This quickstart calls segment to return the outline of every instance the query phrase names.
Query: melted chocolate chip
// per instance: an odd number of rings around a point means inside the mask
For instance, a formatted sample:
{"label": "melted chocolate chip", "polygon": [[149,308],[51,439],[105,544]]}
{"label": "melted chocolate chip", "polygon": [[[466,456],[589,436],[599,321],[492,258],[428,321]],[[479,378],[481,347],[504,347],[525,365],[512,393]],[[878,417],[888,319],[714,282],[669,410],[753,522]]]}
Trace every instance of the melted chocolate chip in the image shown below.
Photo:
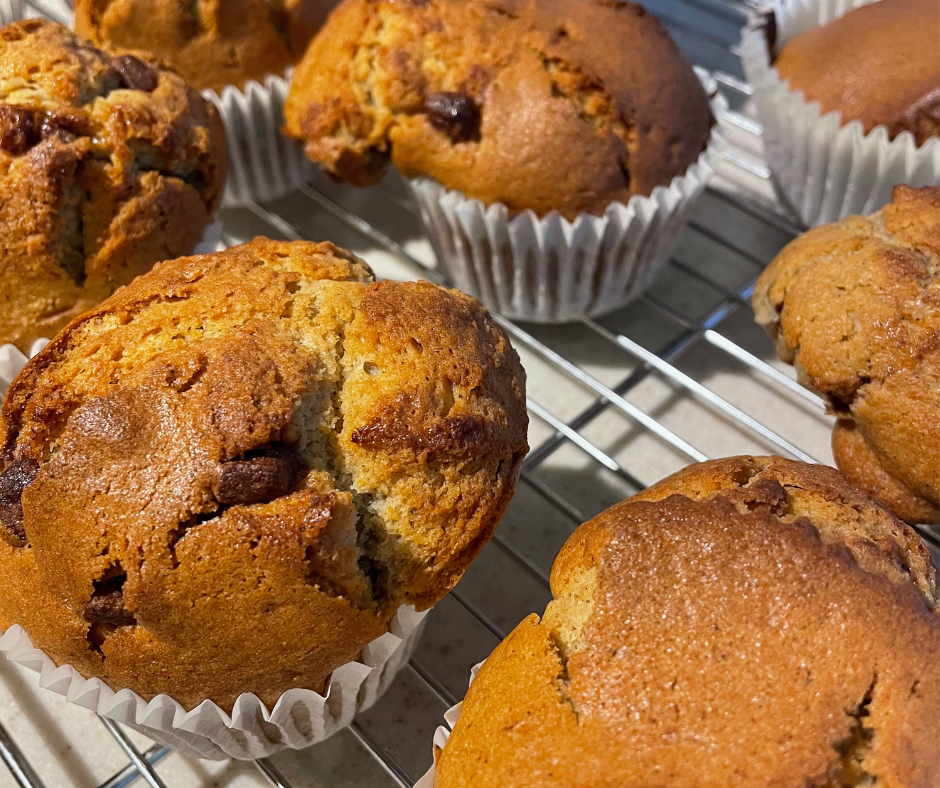
{"label": "melted chocolate chip", "polygon": [[47,139],[51,137],[55,137],[67,142],[90,133],[88,116],[83,112],[72,110],[55,110],[42,113],[39,122],[39,132],[42,139]]}
{"label": "melted chocolate chip", "polygon": [[29,459],[15,461],[0,477],[0,523],[4,528],[9,541],[18,546],[25,544],[26,535],[23,525],[24,516],[22,502],[22,495],[25,490],[34,480],[39,472],[40,466],[36,460]]}
{"label": "melted chocolate chip", "polygon": [[118,562],[109,567],[101,578],[94,583],[95,589],[93,595],[83,608],[83,618],[91,624],[105,624],[115,626],[128,626],[136,623],[135,615],[124,607],[123,589],[127,576],[120,563]]}
{"label": "melted chocolate chip", "polygon": [[119,76],[122,86],[129,89],[151,92],[157,87],[158,83],[157,75],[149,66],[139,59],[131,55],[122,55],[114,58],[111,63],[111,69]]}
{"label": "melted chocolate chip", "polygon": [[137,623],[134,615],[124,607],[123,594],[121,590],[113,590],[102,594],[96,593],[85,605],[83,611],[83,618],[90,623],[109,624],[115,626],[128,626]]}
{"label": "melted chocolate chip", "polygon": [[428,95],[425,106],[429,121],[434,128],[449,136],[453,142],[464,142],[478,138],[481,118],[480,110],[472,97],[464,93],[450,92],[439,92]]}
{"label": "melted chocolate chip", "polygon": [[773,62],[775,58],[775,54],[777,38],[777,28],[776,17],[774,11],[769,10],[764,13],[763,19],[765,36],[768,50],[769,59]]}
{"label": "melted chocolate chip", "polygon": [[304,464],[297,452],[289,447],[279,447],[267,451],[263,456],[226,462],[221,464],[221,472],[216,499],[221,506],[246,505],[270,501],[288,494],[292,489]]}
{"label": "melted chocolate chip", "polygon": [[19,155],[25,152],[38,142],[35,116],[34,112],[30,108],[10,105],[0,105],[0,148],[13,155]]}

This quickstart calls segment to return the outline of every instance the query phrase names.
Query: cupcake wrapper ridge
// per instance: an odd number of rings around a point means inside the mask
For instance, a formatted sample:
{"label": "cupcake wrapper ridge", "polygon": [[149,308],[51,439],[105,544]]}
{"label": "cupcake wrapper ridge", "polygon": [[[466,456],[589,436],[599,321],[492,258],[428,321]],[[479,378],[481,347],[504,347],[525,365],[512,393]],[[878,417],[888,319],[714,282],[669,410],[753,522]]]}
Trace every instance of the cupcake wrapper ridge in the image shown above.
{"label": "cupcake wrapper ridge", "polygon": [[285,76],[269,75],[262,84],[252,80],[241,90],[229,85],[219,94],[211,90],[204,91],[203,96],[217,107],[223,120],[230,163],[223,207],[230,207],[271,200],[297,189],[312,175],[312,165],[307,159],[300,144],[282,134],[284,104],[290,87],[291,69]]}
{"label": "cupcake wrapper ridge", "polygon": [[[905,132],[890,140],[885,126],[878,126],[865,135],[862,123],[856,119],[844,125],[839,111],[822,114],[819,102],[808,102],[801,91],[792,90],[772,64],[765,35],[768,14],[754,16],[742,32],[742,61],[745,73],[754,90],[754,100],[764,131],[765,156],[781,200],[806,227],[830,223],[852,214],[871,214],[890,202],[892,188],[898,184],[919,186],[940,185],[940,138],[935,138],[918,147],[912,134]],[[777,45],[805,31],[830,22],[873,0],[775,0],[771,7],[777,28]]]}
{"label": "cupcake wrapper ridge", "polygon": [[[445,746],[460,716],[463,703],[461,702],[447,710],[444,715],[446,726],[440,726],[436,729],[433,740],[433,749],[435,757],[435,762],[424,776],[415,784],[414,788],[434,788],[436,777],[436,767],[437,755]],[[471,671],[470,684],[472,684],[484,663],[481,662],[473,667]]]}
{"label": "cupcake wrapper ridge", "polygon": [[[669,258],[693,206],[714,173],[721,130],[717,121],[706,149],[684,174],[675,177],[669,186],[657,186],[649,197],[636,195],[626,203],[612,203],[603,216],[584,213],[571,222],[556,211],[541,218],[529,209],[512,217],[504,204],[487,205],[426,178],[413,179],[410,185],[440,265],[456,287],[478,298],[489,308],[509,318],[545,323],[568,322],[613,311],[645,292]],[[710,75],[702,69],[695,69],[711,100],[712,111],[718,121],[727,104]]]}
{"label": "cupcake wrapper ridge", "polygon": [[258,697],[248,692],[239,696],[230,715],[209,699],[189,712],[168,695],[158,695],[149,702],[129,689],[114,691],[98,678],[86,679],[71,665],[57,666],[43,651],[34,648],[26,632],[17,624],[0,637],[0,652],[12,661],[39,673],[39,686],[65,697],[68,701],[127,726],[189,757],[217,760],[229,758],[249,760],[270,756],[285,748],[300,749],[319,743],[350,724],[359,712],[370,707],[386,690],[397,673],[410,657],[426,615],[408,606],[399,608],[387,632],[364,647],[360,660],[340,666],[331,675],[325,696],[308,689],[294,689],[284,692],[270,711]]}

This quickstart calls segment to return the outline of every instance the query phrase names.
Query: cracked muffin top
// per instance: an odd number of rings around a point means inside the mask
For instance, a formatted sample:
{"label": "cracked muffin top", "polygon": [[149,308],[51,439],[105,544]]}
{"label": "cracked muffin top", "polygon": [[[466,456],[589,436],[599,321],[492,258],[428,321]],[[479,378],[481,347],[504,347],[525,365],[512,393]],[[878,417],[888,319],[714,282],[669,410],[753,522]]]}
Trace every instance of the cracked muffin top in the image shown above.
{"label": "cracked muffin top", "polygon": [[239,694],[252,691],[269,704],[293,686],[320,690],[331,673],[383,632],[400,603],[426,609],[450,589],[490,536],[512,495],[527,447],[524,373],[505,335],[478,303],[466,295],[425,283],[374,282],[365,264],[329,243],[256,241],[221,253],[164,262],[76,321],[25,367],[6,394],[0,438],[0,629],[21,623],[37,648],[116,689],[127,687],[147,698],[164,692],[189,708],[208,698],[229,709]]}
{"label": "cracked muffin top", "polygon": [[35,338],[52,336],[68,322],[162,259],[192,253],[221,200],[227,166],[224,131],[216,110],[176,74],[161,68],[145,53],[107,54],[55,23],[32,18],[0,28],[0,226],[3,230],[0,258],[0,343],[15,343],[24,353]]}
{"label": "cracked muffin top", "polygon": [[812,229],[789,244],[766,269],[755,286],[753,304],[756,318],[774,338],[780,357],[795,366],[802,382],[826,396],[839,420],[832,439],[836,461],[849,480],[876,496],[908,522],[940,523],[940,446],[936,440],[940,409],[940,187],[914,189],[901,185],[894,189],[893,202],[870,217],[852,216],[834,224]]}
{"label": "cracked muffin top", "polygon": [[707,145],[712,119],[703,87],[661,23],[636,4],[605,0],[347,0],[338,7],[312,43],[295,74],[285,110],[286,133],[305,142],[308,156],[336,177],[364,186],[380,180],[390,160],[408,177],[426,176],[485,203],[505,203],[512,212],[530,209],[542,216],[556,209],[570,219],[583,212],[603,213],[610,203],[645,194],[685,172]]}
{"label": "cracked muffin top", "polygon": [[774,64],[793,90],[803,91],[807,101],[820,101],[822,112],[840,111],[843,124],[858,119],[867,133],[877,126],[885,126],[890,139],[905,131],[910,132],[919,146],[940,134],[940,11],[937,0],[881,0],[860,7],[826,25],[814,28],[794,37],[783,46]]}
{"label": "cracked muffin top", "polygon": [[541,619],[531,615],[490,655],[469,691],[455,729],[439,757],[436,786],[600,788],[604,786],[678,785],[708,788],[787,786],[936,786],[940,729],[940,619],[936,611],[936,586],[925,548],[910,528],[851,486],[833,469],[774,458],[740,457],[698,464],[610,509],[578,528],[555,560],[551,579],[554,598]]}
{"label": "cracked muffin top", "polygon": [[300,60],[311,38],[322,24],[336,0],[166,0],[75,0],[75,29],[100,46],[150,51],[169,64],[196,88],[220,91],[227,85],[242,87],[250,80],[262,82],[268,74],[282,75]]}

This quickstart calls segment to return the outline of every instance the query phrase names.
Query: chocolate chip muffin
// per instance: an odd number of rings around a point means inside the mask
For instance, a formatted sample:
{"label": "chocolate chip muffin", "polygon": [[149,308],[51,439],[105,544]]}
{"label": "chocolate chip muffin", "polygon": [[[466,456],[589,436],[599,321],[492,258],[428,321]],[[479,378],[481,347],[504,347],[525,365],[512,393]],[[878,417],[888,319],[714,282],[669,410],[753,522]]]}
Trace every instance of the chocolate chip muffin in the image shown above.
{"label": "chocolate chip muffin", "polygon": [[819,101],[823,112],[840,111],[843,123],[858,119],[867,133],[877,126],[885,126],[891,139],[904,131],[910,132],[919,146],[940,133],[940,10],[936,0],[881,0],[858,8],[828,24],[797,35],[782,46],[774,64],[792,89],[802,91],[808,101]]}
{"label": "chocolate chip muffin", "polygon": [[606,511],[577,530],[555,560],[551,579],[554,598],[542,618],[530,616],[490,655],[470,689],[455,728],[439,759],[435,787],[520,788],[680,785],[707,788],[786,786],[935,786],[940,765],[940,629],[935,580],[924,545],[910,529],[831,469],[774,458],[742,457],[699,464]]}
{"label": "chocolate chip muffin", "polygon": [[755,285],[753,303],[756,319],[770,332],[782,359],[794,365],[803,383],[824,395],[839,420],[832,439],[836,462],[850,480],[884,502],[907,522],[940,523],[940,344],[940,187],[915,189],[900,185],[893,190],[893,202],[870,217],[855,216],[807,232],[788,245],[768,267]]}
{"label": "chocolate chip muffin", "polygon": [[148,50],[170,65],[195,87],[220,92],[227,84],[242,87],[249,80],[261,81],[269,74],[282,74],[300,60],[311,38],[320,27],[337,0],[160,0],[75,0],[75,30],[103,47]]}
{"label": "chocolate chip muffin", "polygon": [[189,709],[208,698],[229,710],[239,694],[252,691],[270,706],[291,687],[323,690],[329,675],[384,632],[399,604],[428,608],[447,592],[489,538],[513,493],[526,447],[524,372],[504,334],[474,299],[427,283],[374,282],[365,264],[331,244],[256,241],[221,253],[166,261],[75,321],[23,369],[6,396],[0,440],[0,628],[21,624],[35,645],[57,662],[149,698],[164,692]]}
{"label": "chocolate chip muffin", "polygon": [[0,225],[3,234],[0,255],[0,344],[13,343],[25,352],[36,337],[51,337],[71,319],[96,304],[160,260],[193,252],[221,199],[227,164],[223,126],[215,109],[176,74],[158,67],[150,56],[140,53],[107,54],[53,22],[31,18],[0,29]]}
{"label": "chocolate chip muffin", "polygon": [[426,176],[487,204],[503,203],[512,211],[530,209],[541,216],[555,209],[571,219],[584,212],[602,214],[610,203],[645,194],[685,172],[707,145],[712,119],[702,85],[661,24],[638,5],[607,0],[431,0],[427,2],[345,0],[317,35],[296,72],[285,109],[286,133],[305,142],[308,156],[335,176],[363,186],[379,181],[391,160],[407,177]]}

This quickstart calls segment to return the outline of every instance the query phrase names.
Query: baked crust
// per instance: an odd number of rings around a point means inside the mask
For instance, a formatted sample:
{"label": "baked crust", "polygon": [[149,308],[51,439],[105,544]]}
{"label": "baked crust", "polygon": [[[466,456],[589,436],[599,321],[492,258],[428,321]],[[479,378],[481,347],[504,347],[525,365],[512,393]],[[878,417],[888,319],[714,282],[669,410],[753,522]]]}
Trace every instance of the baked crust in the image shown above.
{"label": "baked crust", "polygon": [[840,110],[843,124],[858,118],[867,133],[877,126],[885,126],[891,139],[905,131],[911,132],[919,146],[940,134],[940,13],[935,0],[882,0],[858,8],[825,26],[814,28],[795,37],[783,46],[775,63],[782,77],[788,81],[792,89],[802,91],[808,101],[820,101],[823,113]]}
{"label": "baked crust", "polygon": [[561,551],[552,570],[553,599],[542,619],[531,615],[490,655],[469,691],[456,726],[438,761],[436,786],[593,788],[637,785],[730,786],[936,786],[940,729],[940,628],[933,571],[921,571],[927,551],[908,526],[852,488],[834,470],[773,458],[741,457],[696,465],[580,526]]}
{"label": "baked crust", "polygon": [[557,209],[571,220],[583,211],[602,214],[611,202],[646,194],[684,172],[707,144],[712,118],[702,85],[661,24],[636,4],[590,0],[434,0],[423,2],[347,0],[339,6],[312,43],[295,74],[285,110],[287,134],[305,142],[308,156],[335,176],[363,186],[380,181],[390,160],[408,177],[427,176],[488,204],[501,201],[512,211],[531,209],[541,216]]}
{"label": "baked crust", "polygon": [[871,217],[849,217],[834,224],[812,229],[789,244],[768,267],[755,285],[753,304],[756,317],[775,341],[781,358],[795,365],[803,383],[825,395],[842,424],[834,436],[835,459],[848,478],[894,507],[897,514],[909,521],[940,522],[940,446],[936,446],[940,403],[940,187],[914,189],[900,185],[894,189],[893,202]]}
{"label": "baked crust", "polygon": [[103,47],[148,50],[169,64],[198,89],[208,88],[220,93],[227,84],[242,87],[249,79],[262,82],[268,74],[281,75],[299,61],[311,38],[322,24],[334,2],[328,0],[195,0],[75,0],[75,30]]}
{"label": "baked crust", "polygon": [[331,672],[383,632],[400,603],[429,607],[450,589],[492,533],[514,491],[526,445],[524,373],[506,337],[476,300],[426,283],[375,282],[362,261],[328,243],[256,241],[221,253],[163,262],[68,327],[22,371],[7,393],[0,432],[0,629],[21,623],[38,648],[117,689],[128,687],[146,698],[165,692],[189,709],[208,698],[228,709],[242,692],[253,692],[269,705],[292,686],[321,690]]}
{"label": "baked crust", "polygon": [[35,338],[52,336],[77,315],[95,305],[161,259],[192,253],[221,200],[227,166],[224,131],[216,110],[174,73],[161,68],[146,53],[108,55],[56,23],[31,18],[0,29],[0,221],[5,231],[0,255],[0,343],[15,343],[24,353]]}

